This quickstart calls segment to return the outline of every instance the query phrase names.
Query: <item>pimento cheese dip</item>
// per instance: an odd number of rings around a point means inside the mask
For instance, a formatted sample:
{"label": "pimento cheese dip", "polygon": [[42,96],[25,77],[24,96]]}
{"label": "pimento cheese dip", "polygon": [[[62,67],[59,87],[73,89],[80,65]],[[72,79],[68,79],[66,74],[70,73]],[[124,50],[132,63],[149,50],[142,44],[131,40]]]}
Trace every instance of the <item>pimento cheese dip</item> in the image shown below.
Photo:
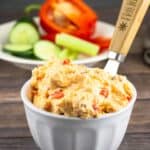
{"label": "pimento cheese dip", "polygon": [[109,113],[116,112],[127,106],[132,98],[133,92],[132,86],[125,76],[118,75],[114,76],[111,75],[98,68],[89,68],[85,66],[81,65],[76,65],[71,63],[67,60],[61,61],[56,60],[43,65],[38,67],[34,69],[32,73],[31,84],[31,99],[34,105],[39,108],[49,112],[61,115],[72,117],[77,117],[86,119],[91,118],[97,118]]}

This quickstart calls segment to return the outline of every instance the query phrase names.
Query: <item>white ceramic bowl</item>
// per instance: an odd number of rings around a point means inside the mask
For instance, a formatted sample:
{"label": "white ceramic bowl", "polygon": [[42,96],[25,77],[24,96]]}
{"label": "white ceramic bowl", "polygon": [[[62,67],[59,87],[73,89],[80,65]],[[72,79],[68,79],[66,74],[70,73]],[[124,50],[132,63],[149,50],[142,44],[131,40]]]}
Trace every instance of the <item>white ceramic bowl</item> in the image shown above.
{"label": "white ceramic bowl", "polygon": [[27,95],[28,95],[30,88],[30,80],[24,84],[24,85],[21,91],[21,95],[24,105],[27,119],[30,130],[34,139],[36,143],[40,148],[42,150],[117,150],[125,134],[131,114],[137,95],[136,90],[133,85],[134,93],[133,98],[127,107],[118,112],[105,115],[98,119],[83,120],[78,118],[74,118],[56,115],[39,109],[34,106],[30,101]]}
{"label": "white ceramic bowl", "polygon": [[[14,64],[15,65],[21,68],[28,69],[28,70],[32,70],[35,66],[40,65],[44,63],[44,61],[29,59],[27,59],[15,56],[12,55],[3,51],[3,44],[7,43],[8,39],[8,35],[9,35],[11,29],[16,22],[17,21],[12,21],[10,22],[5,23],[1,25],[0,26],[0,59],[7,61]],[[101,35],[103,36],[111,38],[113,34],[114,28],[114,26],[108,23],[100,21],[98,21],[96,25],[96,29],[94,34],[92,35],[95,36]],[[99,55],[94,57],[90,57],[74,61],[74,63],[79,64],[83,64],[89,66],[91,66],[100,61],[106,60],[107,58],[108,53],[107,51]],[[37,23],[38,27],[39,27],[41,32],[45,32],[40,28],[39,21],[39,20],[37,17],[35,20]]]}

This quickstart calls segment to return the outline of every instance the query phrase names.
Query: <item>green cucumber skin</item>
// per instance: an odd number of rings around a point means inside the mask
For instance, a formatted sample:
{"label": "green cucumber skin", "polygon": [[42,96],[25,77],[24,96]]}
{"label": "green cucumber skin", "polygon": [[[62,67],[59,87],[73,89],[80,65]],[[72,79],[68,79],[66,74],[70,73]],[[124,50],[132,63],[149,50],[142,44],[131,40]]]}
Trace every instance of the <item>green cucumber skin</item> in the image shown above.
{"label": "green cucumber skin", "polygon": [[20,23],[24,23],[22,22],[27,23],[28,23],[34,26],[37,30],[38,32],[38,27],[36,23],[33,18],[29,17],[23,17],[19,19],[18,20],[14,26],[15,26]]}
{"label": "green cucumber skin", "polygon": [[14,53],[19,53],[31,51],[33,47],[31,46],[33,45],[27,45],[13,44],[7,44],[3,46],[3,48],[6,52],[7,51]]}
{"label": "green cucumber skin", "polygon": [[57,34],[55,40],[56,44],[64,47],[76,52],[86,54],[92,56],[96,56],[99,50],[99,46],[97,45],[86,41],[70,35],[63,33],[59,33],[61,34]]}
{"label": "green cucumber skin", "polygon": [[33,54],[33,51],[31,50],[27,52],[19,52],[21,53],[17,52],[11,52],[5,49],[4,50],[4,51],[12,55],[24,58],[35,58]]}
{"label": "green cucumber skin", "polygon": [[[12,28],[10,32],[9,36],[10,46],[11,44],[14,45],[26,45],[31,44],[31,45],[35,43],[36,42],[40,39],[39,30],[38,32],[38,27],[33,19],[29,17],[23,17],[19,19],[18,19],[15,24]],[[21,24],[26,25],[27,25],[27,30],[28,28],[32,30],[32,29],[35,31],[32,31],[32,36],[34,32],[35,34],[36,40],[34,42],[30,42],[31,37],[27,36],[29,38],[26,38],[30,41],[28,42],[29,41],[25,42],[19,42],[17,39],[15,42],[11,40],[11,36],[12,32],[17,28],[17,26],[23,25]],[[20,57],[27,58],[35,59],[35,56],[33,54],[33,47],[31,46],[31,48],[24,51],[20,50],[22,51],[18,51],[16,50],[15,52],[15,49],[13,50],[5,48],[5,46],[4,44],[3,50],[7,52],[8,53],[12,54],[12,55]],[[8,45],[9,45],[9,44],[5,44]],[[15,32],[17,32],[16,30]],[[25,27],[26,29],[26,26]],[[19,35],[18,36],[19,38]],[[12,38],[13,40],[13,37]]]}
{"label": "green cucumber skin", "polygon": [[3,50],[6,51],[6,52],[16,56],[23,57],[29,57],[33,56],[33,49],[31,45],[24,45],[22,46],[24,47],[20,47],[23,45],[17,45],[10,44],[6,44],[5,46],[4,44]]}
{"label": "green cucumber skin", "polygon": [[33,52],[34,51],[27,51],[29,52],[17,53],[11,53],[14,55],[19,57],[28,58],[33,58],[34,57]]}

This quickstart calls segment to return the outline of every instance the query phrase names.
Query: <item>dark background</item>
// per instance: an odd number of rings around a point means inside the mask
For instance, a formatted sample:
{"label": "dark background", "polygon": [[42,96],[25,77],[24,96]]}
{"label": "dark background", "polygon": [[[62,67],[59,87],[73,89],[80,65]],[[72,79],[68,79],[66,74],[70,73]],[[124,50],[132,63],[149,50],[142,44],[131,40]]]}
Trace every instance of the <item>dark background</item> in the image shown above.
{"label": "dark background", "polygon": [[[23,14],[24,7],[31,3],[41,3],[45,0],[0,0],[0,23],[17,18]],[[84,0],[91,6],[96,10],[101,19],[109,22],[114,23],[116,19],[117,14],[119,6],[120,6],[121,0]]]}
{"label": "dark background", "polygon": [[[41,3],[45,1],[43,0],[0,0],[0,23],[8,21],[13,19],[17,19],[19,17],[23,15],[23,11],[25,7],[26,6],[32,3]],[[98,15],[101,20],[106,21],[111,23],[115,23],[117,18],[117,15],[119,11],[121,3],[122,0],[85,0],[90,6],[94,8]],[[147,23],[150,18],[150,14],[149,12],[145,18],[144,22]]]}

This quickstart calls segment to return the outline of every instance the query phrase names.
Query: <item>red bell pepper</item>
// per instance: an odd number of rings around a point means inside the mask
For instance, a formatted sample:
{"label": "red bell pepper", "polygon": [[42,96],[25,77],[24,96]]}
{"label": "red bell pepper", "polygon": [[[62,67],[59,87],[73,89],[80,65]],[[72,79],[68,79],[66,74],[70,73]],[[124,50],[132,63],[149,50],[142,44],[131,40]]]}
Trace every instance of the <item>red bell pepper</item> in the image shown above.
{"label": "red bell pepper", "polygon": [[41,36],[41,39],[51,41],[55,41],[55,33],[50,33],[52,34],[46,34]]}
{"label": "red bell pepper", "polygon": [[53,32],[53,34],[64,32],[75,35],[81,37],[85,38],[91,36],[93,33],[95,29],[95,25],[97,20],[97,17],[95,13],[90,7],[85,4],[83,0],[48,0],[41,6],[40,13],[40,21],[41,25],[45,30],[45,31],[49,33]]}
{"label": "red bell pepper", "polygon": [[100,92],[100,96],[101,95],[105,97],[108,97],[109,93],[108,89],[106,88],[102,88]]}
{"label": "red bell pepper", "polygon": [[49,95],[52,96],[50,97],[56,99],[60,99],[65,96],[64,95],[64,94],[62,90],[57,90],[59,91],[55,91],[53,94]]}

